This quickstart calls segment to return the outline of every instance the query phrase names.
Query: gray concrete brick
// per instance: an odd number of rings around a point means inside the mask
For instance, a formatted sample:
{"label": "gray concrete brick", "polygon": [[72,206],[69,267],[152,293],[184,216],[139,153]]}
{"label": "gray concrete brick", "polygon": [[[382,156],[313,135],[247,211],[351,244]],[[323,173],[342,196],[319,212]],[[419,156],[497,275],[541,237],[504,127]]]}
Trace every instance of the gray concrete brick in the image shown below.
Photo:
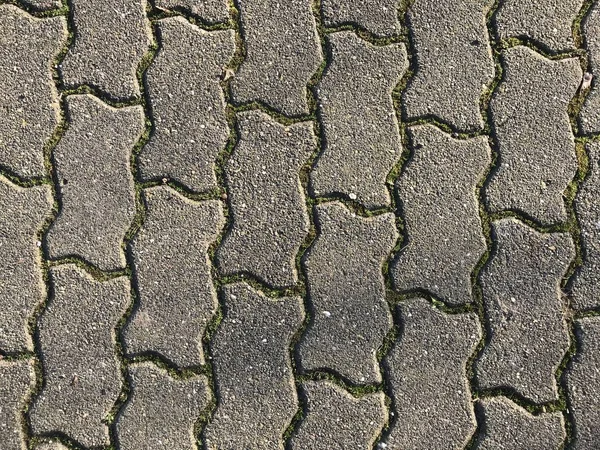
{"label": "gray concrete brick", "polygon": [[45,144],[49,140],[60,120],[60,110],[56,88],[52,79],[51,66],[55,57],[66,43],[67,35],[67,25],[64,17],[37,19],[10,4],[0,5],[0,75],[0,137],[0,165],[23,177],[46,176],[43,151]]}
{"label": "gray concrete brick", "polygon": [[219,84],[221,73],[236,49],[233,30],[205,32],[180,16],[159,21],[161,47],[146,74],[154,127],[154,132],[139,157],[140,172],[143,178],[173,178],[193,191],[205,191],[219,187],[214,170],[216,156],[223,150],[229,136],[229,130],[226,118],[224,94]]}
{"label": "gray concrete brick", "polygon": [[597,402],[600,397],[600,317],[591,317],[578,320],[577,325],[580,343],[579,350],[567,372],[566,378],[568,388],[569,406],[574,422],[574,450],[596,450],[600,445],[600,409]]}
{"label": "gray concrete brick", "polygon": [[233,98],[237,102],[259,101],[288,116],[295,116],[308,113],[307,92],[307,83],[320,65],[323,57],[314,17],[312,13],[310,0],[281,0],[275,4],[261,0],[239,0],[242,29],[246,52],[246,56],[232,83]]}
{"label": "gray concrete brick", "polygon": [[93,86],[114,98],[126,98],[140,96],[140,91],[136,71],[151,43],[151,33],[146,13],[146,2],[141,0],[105,0],[101,2],[91,2],[87,0],[69,0],[76,32],[74,42],[60,66],[63,82],[68,86],[73,87],[84,84]]}
{"label": "gray concrete brick", "polygon": [[381,47],[372,45],[350,32],[340,32],[328,36],[333,57],[318,88],[320,115],[324,131],[323,149],[311,174],[311,185],[316,195],[343,194],[371,208],[386,206],[391,202],[386,186],[386,177],[400,157],[402,150],[397,120],[391,95],[408,66],[405,44],[395,44]]}
{"label": "gray concrete brick", "polygon": [[479,385],[484,388],[509,388],[537,404],[556,400],[558,395],[555,373],[570,344],[563,311],[560,286],[561,280],[575,255],[575,249],[570,235],[565,233],[542,234],[513,219],[505,219],[493,223],[493,231],[498,247],[481,274],[484,305],[490,331],[489,340],[476,364],[476,372]]}
{"label": "gray concrete brick", "polygon": [[228,275],[240,272],[248,272],[274,287],[282,288],[295,285],[298,280],[295,257],[309,230],[309,219],[299,175],[300,170],[317,146],[311,124],[306,122],[285,127],[271,119],[268,115],[258,111],[239,113],[240,139],[225,169],[233,224],[217,253],[217,262],[220,270]]}
{"label": "gray concrete brick", "polygon": [[537,450],[556,450],[561,449],[566,436],[563,417],[560,412],[542,414],[538,416],[534,416],[505,397],[484,398],[480,401],[484,417],[484,435],[476,449],[481,450],[520,450],[524,449]]}
{"label": "gray concrete brick", "polygon": [[51,9],[59,8],[63,5],[61,0],[23,0],[22,3],[37,10],[45,11]]}
{"label": "gray concrete brick", "polygon": [[219,22],[226,22],[229,18],[228,4],[226,0],[157,0],[156,5],[158,8],[166,10],[176,10],[183,9],[190,12],[192,14],[198,16],[205,21],[212,23]]}
{"label": "gray concrete brick", "polygon": [[138,106],[117,109],[110,107],[91,95],[77,95],[66,98],[70,119],[69,127],[53,152],[58,179],[61,208],[60,213],[47,235],[47,241],[50,257],[56,258],[74,255],[81,257],[102,270],[125,268],[126,261],[121,247],[126,233],[136,212],[134,182],[130,169],[130,158],[132,149],[144,130],[144,120],[143,109]]}
{"label": "gray concrete brick", "polygon": [[283,434],[297,410],[297,397],[292,370],[290,355],[291,338],[301,325],[304,317],[301,297],[289,297],[277,299],[268,298],[242,283],[224,286],[224,292],[227,309],[225,317],[213,340],[212,351],[219,400],[215,415],[205,430],[206,445],[209,450],[235,450],[240,449],[267,450],[283,449]]}
{"label": "gray concrete brick", "polygon": [[26,448],[25,443],[25,436],[23,435],[22,412],[25,407],[26,400],[34,383],[35,375],[33,371],[33,367],[30,361],[17,361],[7,362],[0,360],[0,441],[2,450],[22,450]]}
{"label": "gray concrete brick", "polygon": [[48,442],[45,442],[40,444],[35,447],[35,450],[69,450],[68,447],[57,441],[52,441]]}
{"label": "gray concrete brick", "polygon": [[307,414],[300,424],[300,428],[292,439],[290,449],[295,450],[372,450],[374,442],[386,423],[387,417],[384,394],[380,392],[366,395],[360,398],[355,398],[340,387],[330,382],[324,381],[308,381],[302,385],[307,397]]}
{"label": "gray concrete brick", "polygon": [[442,120],[461,130],[474,130],[483,128],[484,124],[480,109],[480,99],[484,90],[493,80],[495,69],[486,23],[486,18],[494,0],[480,0],[472,1],[456,0],[441,2],[433,0],[416,0],[408,10],[408,16],[417,65],[415,76],[411,79],[403,97],[406,113],[411,117],[421,117],[432,116]]}
{"label": "gray concrete brick", "polygon": [[130,303],[130,285],[127,278],[121,277],[105,282],[97,282],[75,265],[64,265],[51,269],[51,277],[54,290],[54,295],[38,322],[45,383],[30,412],[32,431],[36,434],[60,432],[88,447],[109,445],[108,429],[105,420],[121,391],[120,365],[115,352],[115,334],[114,330]]}
{"label": "gray concrete brick", "polygon": [[160,369],[151,363],[142,363],[130,367],[131,385],[132,390],[128,401],[117,420],[117,434],[121,448],[131,450],[161,449],[166,450],[197,450],[194,426],[202,411],[206,408],[211,397],[207,378],[203,376],[181,380],[172,379],[166,371]]}
{"label": "gray concrete brick", "polygon": [[398,238],[393,214],[389,213],[369,218],[357,217],[339,202],[318,205],[316,211],[319,234],[305,258],[304,265],[307,278],[309,297],[314,309],[312,321],[300,345],[301,362],[304,369],[331,369],[355,383],[376,383],[382,380],[376,353],[392,325],[391,315],[385,298],[385,287],[382,268]]}
{"label": "gray concrete brick", "polygon": [[538,0],[527,2],[516,0],[504,0],[500,5],[496,17],[496,25],[500,37],[504,39],[511,37],[520,37],[532,39],[553,51],[569,50],[574,48],[573,32],[572,31],[573,23],[585,0]]}
{"label": "gray concrete brick", "polygon": [[217,237],[225,223],[221,204],[217,201],[194,202],[185,198],[170,188],[163,186],[144,190],[144,197],[148,210],[143,226],[134,239],[131,247],[134,260],[135,274],[139,295],[139,304],[125,330],[124,339],[128,353],[155,352],[160,353],[179,366],[191,366],[203,364],[205,360],[201,341],[207,325],[216,311],[218,302],[211,278],[211,267],[207,248]]}
{"label": "gray concrete brick", "polygon": [[0,175],[0,247],[1,251],[0,264],[0,350],[7,352],[33,351],[33,343],[28,330],[28,320],[34,310],[45,298],[46,290],[42,277],[40,253],[37,243],[37,235],[51,211],[53,201],[51,189],[47,185],[24,189],[13,184]]}
{"label": "gray concrete brick", "polygon": [[398,1],[394,0],[322,0],[321,5],[325,26],[338,26],[348,24],[357,25],[378,36],[390,36],[399,34],[401,31],[401,25],[398,19]]}
{"label": "gray concrete brick", "polygon": [[477,316],[473,314],[447,314],[433,307],[425,299],[415,298],[400,305],[402,333],[386,360],[391,388],[395,403],[395,420],[385,441],[389,448],[408,448],[416,450],[445,449],[463,449],[476,428],[476,424],[466,370],[466,365],[481,337],[481,330]]}
{"label": "gray concrete brick", "polygon": [[590,70],[594,76],[592,89],[588,95],[580,113],[580,122],[581,130],[585,133],[600,132],[600,91],[599,87],[600,69],[600,5],[594,2],[583,25],[583,31],[585,38],[585,46],[587,50],[590,63]]}
{"label": "gray concrete brick", "polygon": [[507,209],[518,210],[545,224],[562,222],[567,219],[563,196],[564,191],[576,172],[577,164],[574,139],[567,112],[569,102],[575,94],[582,79],[582,72],[578,59],[572,58],[554,61],[545,58],[523,45],[509,49],[505,54],[505,76],[491,102],[493,121],[499,149],[499,165],[486,190],[490,209],[494,212]]}
{"label": "gray concrete brick", "polygon": [[409,132],[415,149],[414,154],[405,167],[397,185],[398,196],[402,204],[406,240],[400,253],[392,268],[392,272],[395,288],[401,291],[420,289],[427,290],[449,304],[463,304],[472,302],[471,274],[487,248],[480,218],[476,187],[491,162],[491,153],[486,136],[465,140],[454,139],[434,126],[424,125],[409,128]]}

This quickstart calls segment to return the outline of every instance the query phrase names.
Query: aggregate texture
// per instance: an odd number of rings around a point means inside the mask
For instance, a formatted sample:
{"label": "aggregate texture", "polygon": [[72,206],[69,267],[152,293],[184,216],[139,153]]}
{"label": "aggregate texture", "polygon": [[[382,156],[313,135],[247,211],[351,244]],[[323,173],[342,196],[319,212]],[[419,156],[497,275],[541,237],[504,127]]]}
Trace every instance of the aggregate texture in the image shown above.
{"label": "aggregate texture", "polygon": [[24,447],[24,442],[20,420],[21,412],[30,389],[34,378],[33,368],[30,362],[26,361],[20,361],[8,362],[0,361],[0,408],[0,440],[3,450],[22,450]]}
{"label": "aggregate texture", "polygon": [[209,23],[226,22],[229,18],[228,4],[226,0],[156,0],[156,6],[161,9],[167,10],[180,11],[182,10],[190,13],[194,16],[198,17],[203,21]]}
{"label": "aggregate texture", "polygon": [[333,27],[348,24],[355,24],[375,35],[390,37],[401,33],[401,25],[398,19],[398,2],[394,0],[322,0],[321,4],[324,23],[328,26]]}
{"label": "aggregate texture", "polygon": [[600,73],[600,4],[594,3],[590,12],[585,21],[585,34],[586,42],[590,63],[590,74],[594,77],[592,80],[592,89],[587,97],[580,114],[580,122],[582,131],[587,133],[600,132],[600,89],[599,85]]}

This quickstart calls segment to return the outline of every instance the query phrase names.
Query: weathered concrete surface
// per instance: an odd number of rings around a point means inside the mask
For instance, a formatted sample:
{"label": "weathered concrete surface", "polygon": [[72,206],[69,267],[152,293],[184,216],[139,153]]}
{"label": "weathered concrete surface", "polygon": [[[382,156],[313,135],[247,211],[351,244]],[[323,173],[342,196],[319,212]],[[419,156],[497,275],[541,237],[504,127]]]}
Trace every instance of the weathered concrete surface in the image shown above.
{"label": "weathered concrete surface", "polygon": [[325,24],[328,26],[338,26],[350,24],[357,25],[378,36],[392,36],[400,33],[401,29],[401,25],[398,20],[398,2],[394,0],[322,0],[321,6]]}
{"label": "weathered concrete surface", "polygon": [[594,3],[591,8],[591,10],[585,21],[584,26],[586,45],[588,51],[590,63],[590,68],[588,69],[594,77],[592,81],[592,89],[587,97],[580,114],[580,123],[582,131],[586,133],[596,132],[600,132],[600,91],[599,87],[600,77],[600,4]]}
{"label": "weathered concrete surface", "polygon": [[34,373],[33,368],[30,362],[24,361],[5,362],[0,360],[0,440],[3,450],[21,450],[25,448],[25,442],[23,434],[23,429],[22,412],[25,406],[26,399],[30,394],[30,390],[34,383]]}

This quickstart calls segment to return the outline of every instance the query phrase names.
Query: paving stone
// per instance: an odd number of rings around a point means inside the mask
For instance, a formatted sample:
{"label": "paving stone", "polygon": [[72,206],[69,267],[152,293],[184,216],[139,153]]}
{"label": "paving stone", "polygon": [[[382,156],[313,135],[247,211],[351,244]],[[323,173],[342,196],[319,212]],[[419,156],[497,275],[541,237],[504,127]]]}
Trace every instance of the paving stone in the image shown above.
{"label": "paving stone", "polygon": [[575,450],[596,450],[600,445],[600,409],[598,405],[600,382],[600,317],[590,317],[578,320],[577,325],[581,344],[578,353],[574,358],[572,365],[567,372],[566,378],[567,382],[569,399],[569,409],[573,415],[575,443],[572,447]]}
{"label": "paving stone", "polygon": [[228,4],[226,0],[157,0],[156,5],[158,8],[168,10],[185,10],[207,22],[214,23],[227,21],[229,18]]}
{"label": "paving stone", "polygon": [[494,126],[499,148],[499,166],[486,189],[490,209],[494,212],[507,209],[520,211],[545,224],[566,221],[567,215],[564,204],[563,193],[575,174],[577,167],[574,139],[567,112],[569,102],[575,94],[581,81],[582,74],[578,59],[572,58],[554,61],[545,58],[525,46],[517,46],[505,52],[505,76],[491,102]]}
{"label": "paving stone", "polygon": [[283,434],[297,410],[297,398],[290,357],[291,337],[296,333],[304,318],[302,300],[298,297],[288,297],[277,299],[268,298],[244,284],[227,285],[223,289],[227,308],[225,317],[213,340],[212,349],[218,396],[218,404],[214,417],[205,429],[206,447],[211,450],[255,449],[283,449]]}
{"label": "paving stone", "polygon": [[51,188],[47,185],[22,189],[0,175],[0,246],[2,256],[0,260],[0,350],[7,352],[33,351],[33,343],[28,330],[28,320],[34,310],[45,298],[46,290],[42,277],[40,253],[37,244],[37,236],[50,214],[53,202]]}
{"label": "paving stone", "polygon": [[205,191],[219,187],[214,170],[216,157],[225,145],[230,134],[225,113],[225,99],[219,83],[221,73],[236,49],[233,30],[205,32],[181,17],[174,17],[159,21],[161,48],[147,72],[148,90],[155,128],[151,138],[140,155],[140,171],[144,179],[171,177],[194,191]]}
{"label": "paving stone", "polygon": [[295,262],[296,255],[309,230],[310,224],[303,191],[300,183],[299,172],[317,146],[311,123],[302,123],[285,127],[258,110],[238,114],[240,139],[225,169],[233,223],[217,253],[217,262],[220,270],[227,275],[240,272],[248,272],[274,287],[281,288],[295,285],[298,280]]}
{"label": "paving stone", "polygon": [[395,44],[381,47],[372,45],[350,32],[340,32],[329,36],[332,55],[332,61],[318,87],[320,114],[324,133],[323,150],[311,175],[311,185],[316,195],[328,195],[341,193],[371,208],[389,205],[390,199],[385,182],[388,174],[401,156],[402,149],[397,120],[391,95],[393,90],[408,67],[406,50],[403,44]]}
{"label": "paving stone", "polygon": [[23,360],[19,361],[7,362],[0,360],[0,440],[3,450],[22,450],[26,448],[22,431],[21,415],[24,407],[26,399],[34,382],[35,377],[31,363]]}
{"label": "paving stone", "polygon": [[433,0],[416,0],[408,10],[408,16],[415,53],[417,69],[404,94],[404,103],[407,115],[411,117],[420,117],[433,116],[461,130],[474,130],[483,128],[484,124],[480,109],[480,100],[483,92],[492,81],[495,74],[494,62],[490,45],[486,20],[487,15],[494,2],[493,0],[480,0],[472,1],[456,0],[441,2]]}
{"label": "paving stone", "polygon": [[397,185],[398,196],[401,201],[407,239],[392,269],[395,288],[402,291],[425,289],[450,304],[463,304],[472,302],[471,274],[487,248],[479,213],[479,206],[476,190],[477,183],[484,177],[485,171],[491,162],[491,154],[486,136],[465,140],[454,139],[434,126],[424,125],[409,128],[415,150],[413,156],[405,167]]}
{"label": "paving stone", "polygon": [[70,450],[66,446],[59,442],[45,442],[47,443],[42,443],[36,446],[34,450]]}
{"label": "paving stone", "polygon": [[61,0],[22,0],[23,4],[24,4],[39,11],[45,11],[51,9],[59,8],[63,5]]}
{"label": "paving stone", "polygon": [[323,0],[321,3],[322,12],[326,26],[338,26],[347,24],[356,25],[378,36],[390,36],[399,34],[401,31],[401,25],[398,20],[398,2],[395,0]]}
{"label": "paving stone", "polygon": [[144,195],[148,210],[144,224],[132,243],[132,251],[139,296],[139,305],[125,331],[125,342],[128,353],[158,352],[179,366],[191,366],[203,364],[202,338],[206,327],[216,311],[218,302],[211,278],[211,267],[207,248],[217,237],[225,222],[220,201],[195,202],[185,198],[170,188],[162,186],[145,190]]}
{"label": "paving stone", "polygon": [[0,78],[0,142],[0,164],[22,177],[46,176],[43,151],[46,143],[52,135],[60,120],[60,109],[56,88],[53,82],[51,66],[67,39],[67,25],[64,17],[37,19],[10,4],[0,5]]}
{"label": "paving stone", "polygon": [[128,279],[123,277],[104,282],[97,282],[76,266],[68,264],[51,269],[51,276],[54,288],[54,295],[38,322],[45,383],[30,413],[32,430],[36,434],[59,432],[68,436],[84,446],[104,446],[109,444],[108,428],[104,421],[114,405],[121,391],[120,365],[115,352],[115,339],[114,330],[130,303],[130,287]]}
{"label": "paving stone", "polygon": [[47,241],[50,257],[55,258],[77,255],[102,270],[125,268],[126,261],[122,249],[123,240],[136,212],[134,182],[130,169],[130,157],[132,149],[144,130],[144,117],[142,108],[138,106],[117,109],[110,107],[91,95],[77,95],[66,98],[71,123],[54,151],[54,159],[60,184],[59,191],[61,206],[60,213],[47,235]]}
{"label": "paving stone", "polygon": [[276,5],[262,0],[238,0],[239,5],[246,56],[232,83],[233,99],[237,102],[259,101],[288,116],[295,116],[309,113],[307,99],[307,84],[322,62],[323,57],[314,17],[312,13],[310,0],[281,0]]}
{"label": "paving stone", "polygon": [[520,450],[524,449],[539,450],[556,450],[560,449],[566,436],[562,414],[558,412],[542,414],[538,416],[534,416],[505,397],[484,398],[480,401],[484,417],[484,436],[476,449],[481,450]]}
{"label": "paving stone", "polygon": [[130,370],[132,392],[127,403],[117,421],[117,434],[121,448],[131,450],[161,449],[196,450],[194,431],[194,426],[203,409],[207,407],[211,396],[207,378],[203,376],[182,380],[177,380],[170,377],[167,372],[158,368],[149,362],[132,366]]}
{"label": "paving stone", "polygon": [[307,415],[303,420],[297,433],[291,440],[291,450],[369,450],[373,448],[373,444],[385,425],[387,418],[384,393],[379,392],[366,395],[360,398],[355,398],[344,390],[332,383],[324,381],[316,382],[310,381],[302,384],[308,400]]}
{"label": "paving stone", "polygon": [[555,373],[569,346],[569,338],[564,317],[560,286],[561,280],[575,256],[575,249],[570,235],[565,233],[542,234],[513,219],[505,219],[493,223],[493,230],[498,248],[482,271],[481,280],[484,304],[490,332],[489,341],[476,365],[478,382],[482,388],[509,388],[537,404],[556,400],[558,395]]}
{"label": "paving stone", "polygon": [[423,298],[414,298],[400,305],[403,328],[402,333],[386,360],[391,388],[395,401],[395,421],[385,442],[389,448],[432,449],[463,449],[476,429],[476,423],[465,366],[481,337],[481,329],[476,314],[447,314],[433,307]]}
{"label": "paving stone", "polygon": [[136,71],[151,43],[151,33],[149,23],[146,17],[146,2],[138,0],[107,0],[100,2],[91,2],[87,0],[70,0],[70,7],[76,32],[74,41],[60,66],[63,82],[71,88],[83,84],[93,86],[113,98],[139,97],[140,91]]}
{"label": "paving stone", "polygon": [[505,0],[500,4],[495,20],[499,36],[504,39],[511,37],[529,38],[533,40],[552,51],[562,51],[574,49],[573,30],[573,24],[585,0],[537,0],[529,2],[524,2],[520,0]]}
{"label": "paving stone", "polygon": [[580,124],[581,130],[585,133],[597,132],[600,131],[600,91],[599,87],[600,69],[600,5],[594,2],[583,25],[583,32],[585,36],[585,46],[587,51],[590,64],[590,69],[594,77],[592,88],[588,95],[580,113]]}
{"label": "paving stone", "polygon": [[582,245],[584,249],[584,261],[571,286],[573,306],[577,309],[588,309],[600,306],[600,211],[598,207],[598,198],[600,198],[600,146],[597,142],[586,146],[589,153],[589,177],[583,182],[578,191],[575,203],[575,208],[581,229]]}
{"label": "paving stone", "polygon": [[382,268],[398,238],[393,214],[389,213],[369,218],[356,216],[340,203],[334,202],[319,205],[316,210],[319,235],[305,258],[304,264],[308,286],[308,294],[314,310],[312,321],[300,345],[301,362],[304,369],[330,369],[347,378],[353,383],[377,383],[382,380],[376,353],[392,325],[392,319],[385,297],[385,287]]}

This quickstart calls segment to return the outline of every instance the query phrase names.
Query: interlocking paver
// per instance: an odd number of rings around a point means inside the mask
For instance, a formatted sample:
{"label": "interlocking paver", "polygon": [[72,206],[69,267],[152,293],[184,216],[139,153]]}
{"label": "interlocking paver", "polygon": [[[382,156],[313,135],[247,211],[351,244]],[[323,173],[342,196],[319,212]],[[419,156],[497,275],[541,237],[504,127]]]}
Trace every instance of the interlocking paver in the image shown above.
{"label": "interlocking paver", "polygon": [[600,91],[599,87],[600,69],[600,5],[594,2],[583,26],[583,30],[585,37],[585,46],[588,53],[591,65],[590,69],[595,78],[592,89],[588,95],[580,113],[580,122],[582,131],[586,133],[595,132],[600,132]]}
{"label": "interlocking paver", "polygon": [[499,5],[495,21],[499,36],[504,39],[512,37],[524,37],[534,40],[553,51],[561,51],[574,49],[573,30],[573,24],[585,0],[538,0],[526,2],[519,0],[505,0]]}
{"label": "interlocking paver", "polygon": [[485,425],[483,438],[476,449],[481,450],[520,450],[524,449],[539,450],[557,450],[561,447],[566,436],[562,414],[558,412],[554,413],[545,413],[538,416],[532,415],[503,396],[493,398],[486,398],[480,401],[482,407]]}
{"label": "interlocking paver", "polygon": [[382,269],[397,239],[394,216],[390,213],[368,218],[357,216],[340,203],[334,202],[320,205],[316,209],[319,233],[304,262],[308,286],[308,294],[314,310],[314,316],[300,346],[302,366],[306,369],[331,369],[355,383],[376,383],[382,380],[376,353],[393,322],[385,298],[385,286]]}
{"label": "interlocking paver", "polygon": [[0,5],[0,81],[0,165],[23,177],[46,176],[46,170],[44,164],[44,147],[60,121],[60,110],[56,88],[53,82],[51,66],[67,39],[67,24],[63,17],[37,19],[12,5]]}
{"label": "interlocking paver", "polygon": [[139,305],[125,331],[124,338],[127,350],[132,353],[155,352],[165,356],[179,366],[191,366],[203,364],[205,359],[201,342],[206,326],[216,311],[218,303],[216,293],[211,280],[208,247],[217,237],[224,225],[224,218],[221,204],[217,201],[194,202],[185,198],[170,188],[161,186],[143,191],[148,211],[142,228],[132,243],[132,251],[139,297]]}
{"label": "interlocking paver", "polygon": [[59,442],[48,442],[37,445],[34,450],[70,450],[66,446]]}
{"label": "interlocking paver", "polygon": [[486,190],[490,210],[497,211],[508,209],[521,211],[543,224],[561,222],[567,219],[563,193],[575,174],[577,167],[575,144],[567,112],[569,103],[580,85],[582,76],[579,60],[574,58],[552,61],[523,46],[517,46],[505,52],[505,75],[492,100],[491,107],[499,154],[498,168]]}
{"label": "interlocking paver", "polygon": [[569,396],[569,408],[574,418],[574,434],[575,440],[572,449],[577,450],[596,450],[600,444],[600,410],[598,406],[600,383],[600,317],[581,318],[577,323],[581,345],[578,354],[574,358],[572,365],[567,372],[566,376]]}
{"label": "interlocking paver", "polygon": [[491,161],[491,152],[485,136],[465,140],[455,139],[431,125],[410,127],[409,132],[413,140],[414,155],[405,168],[397,184],[398,196],[401,201],[407,239],[392,269],[395,287],[401,291],[423,289],[432,293],[451,304],[463,304],[472,302],[471,274],[487,248],[479,214],[479,205],[476,193],[476,185],[482,178]]}
{"label": "interlocking paver", "polygon": [[281,125],[262,112],[252,111],[238,114],[240,139],[226,167],[226,178],[233,220],[233,224],[217,253],[217,260],[220,270],[227,274],[248,272],[272,286],[281,288],[294,285],[298,279],[295,258],[300,246],[308,233],[310,224],[303,191],[300,183],[299,172],[317,146],[310,122],[287,126]]}
{"label": "interlocking paver", "polygon": [[232,82],[233,98],[237,102],[259,101],[286,115],[295,116],[308,113],[307,92],[307,84],[320,65],[323,57],[314,17],[312,13],[310,0],[282,0],[275,4],[261,0],[239,0],[242,29],[246,52],[246,56]]}
{"label": "interlocking paver", "polygon": [[321,5],[324,21],[327,26],[335,26],[351,24],[361,27],[378,36],[392,36],[400,33],[401,29],[401,25],[398,20],[398,2],[395,0],[322,0]]}
{"label": "interlocking paver", "polygon": [[151,43],[151,33],[148,20],[145,13],[146,2],[139,0],[105,0],[101,2],[90,2],[86,0],[70,0],[70,4],[75,33],[74,42],[60,66],[63,81],[68,86],[89,85],[114,98],[126,98],[140,96],[140,91],[136,71]]}
{"label": "interlocking paver", "polygon": [[311,174],[311,186],[317,195],[328,195],[341,193],[371,208],[388,205],[390,200],[385,182],[388,174],[400,157],[402,149],[397,121],[392,100],[392,92],[408,67],[406,50],[403,44],[394,44],[386,46],[375,46],[361,39],[353,32],[340,32],[328,36],[331,45],[332,59],[318,87],[319,108],[324,132],[323,149]]}
{"label": "interlocking paver", "polygon": [[121,391],[120,365],[115,352],[115,328],[130,303],[130,286],[128,278],[122,277],[103,282],[96,281],[76,266],[70,264],[50,269],[54,294],[38,322],[45,383],[31,410],[30,415],[32,429],[35,434],[58,432],[66,435],[85,446],[103,446],[109,444],[109,434],[105,420]]}
{"label": "interlocking paver", "polygon": [[207,378],[203,376],[182,380],[173,379],[167,372],[149,363],[143,363],[130,367],[131,385],[132,390],[128,402],[117,421],[117,435],[122,449],[133,450],[159,449],[168,450],[196,450],[194,431],[194,425],[203,409],[207,406],[211,396]]}
{"label": "interlocking paver", "polygon": [[503,219],[492,224],[498,248],[482,271],[481,280],[484,304],[490,332],[489,340],[476,364],[477,380],[483,388],[496,388],[507,387],[536,403],[548,402],[556,399],[558,395],[555,373],[569,346],[569,338],[563,313],[563,303],[561,297],[560,282],[575,255],[575,250],[571,235],[564,233],[542,234],[513,219]]}
{"label": "interlocking paver", "polygon": [[480,99],[484,90],[491,82],[495,73],[494,63],[486,23],[486,18],[494,0],[481,0],[473,1],[455,0],[440,2],[433,0],[416,0],[408,10],[408,16],[417,65],[415,75],[410,81],[404,95],[404,106],[409,117],[434,117],[442,120],[461,130],[471,130],[483,128],[484,123],[480,110]]}
{"label": "interlocking paver", "polygon": [[3,450],[21,450],[26,449],[22,429],[21,414],[34,379],[33,367],[29,361],[21,361],[5,362],[0,360],[0,442]]}
{"label": "interlocking paver", "polygon": [[204,191],[218,187],[214,169],[216,157],[226,144],[229,134],[225,111],[224,95],[219,83],[224,68],[236,49],[233,30],[205,32],[181,17],[175,17],[159,21],[161,47],[147,73],[148,92],[154,121],[154,132],[139,158],[141,175],[145,178],[173,178],[194,191]]}
{"label": "interlocking paver", "polygon": [[23,0],[23,3],[37,10],[47,10],[55,8],[58,8],[62,6],[62,0]]}
{"label": "interlocking paver", "polygon": [[466,371],[466,364],[481,337],[481,329],[476,314],[447,314],[433,307],[425,299],[415,298],[401,304],[402,333],[387,358],[389,381],[395,402],[395,421],[392,425],[386,441],[389,448],[431,449],[463,449],[476,428],[476,424]]}
{"label": "interlocking paver", "polygon": [[307,413],[291,443],[291,450],[365,450],[373,448],[373,443],[383,428],[387,418],[384,394],[380,392],[366,395],[360,398],[355,398],[343,389],[330,382],[324,381],[315,382],[311,381],[302,384],[307,397]]}
{"label": "interlocking paver", "polygon": [[182,9],[190,12],[194,15],[198,16],[205,21],[213,23],[226,21],[229,19],[228,4],[226,0],[156,0],[156,7],[167,10],[178,10]]}
{"label": "interlocking paver", "polygon": [[291,339],[304,319],[302,301],[300,297],[268,298],[244,283],[225,286],[224,291],[227,308],[226,315],[214,338],[212,349],[217,388],[219,399],[215,415],[205,430],[207,448],[212,450],[263,449],[283,449],[283,433],[297,411],[297,397],[292,370],[290,354]]}
{"label": "interlocking paver", "polygon": [[33,350],[33,343],[28,330],[28,318],[45,297],[46,291],[42,276],[40,255],[37,243],[37,235],[50,213],[53,201],[50,186],[20,188],[0,175],[0,247],[1,251],[0,264],[0,351],[11,352]]}
{"label": "interlocking paver", "polygon": [[60,187],[59,191],[61,206],[60,213],[46,237],[51,258],[79,256],[102,270],[122,269],[126,263],[122,247],[126,232],[130,226],[136,211],[133,179],[130,168],[131,151],[144,129],[144,117],[142,108],[138,106],[114,109],[91,95],[77,95],[66,98],[71,121],[69,127],[53,152]]}

